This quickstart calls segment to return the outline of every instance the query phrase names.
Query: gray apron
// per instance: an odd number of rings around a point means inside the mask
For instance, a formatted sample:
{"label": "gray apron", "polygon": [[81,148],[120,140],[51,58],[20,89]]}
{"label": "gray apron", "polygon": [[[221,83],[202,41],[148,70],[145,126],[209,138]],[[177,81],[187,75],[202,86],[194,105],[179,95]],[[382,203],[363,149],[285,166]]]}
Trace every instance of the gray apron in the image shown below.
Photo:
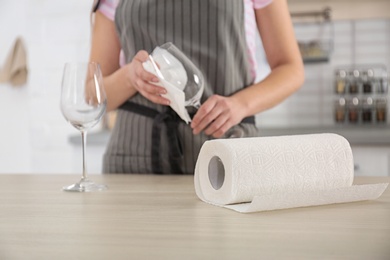
{"label": "gray apron", "polygon": [[[244,24],[244,1],[231,0],[125,0],[120,2],[116,10],[115,21],[117,30],[127,63],[131,62],[135,54],[140,50],[145,50],[150,53],[154,48],[167,42],[172,42],[188,56],[200,69],[204,75],[206,83],[202,103],[213,94],[228,96],[252,84],[249,66]],[[203,133],[193,136],[191,127],[179,119],[173,119],[177,123],[171,124],[174,116],[170,108],[152,103],[139,94],[135,94],[127,105],[128,109],[118,109],[117,118],[103,161],[103,172],[110,173],[171,173],[193,174],[198,154],[203,143],[212,138]],[[249,124],[241,122],[239,126],[244,129],[245,136],[258,136],[258,131],[254,123]],[[172,146],[179,146],[180,153],[172,152]],[[155,111],[153,116],[145,115],[144,111]],[[158,136],[158,143],[152,138]],[[154,157],[157,152],[158,160]]]}

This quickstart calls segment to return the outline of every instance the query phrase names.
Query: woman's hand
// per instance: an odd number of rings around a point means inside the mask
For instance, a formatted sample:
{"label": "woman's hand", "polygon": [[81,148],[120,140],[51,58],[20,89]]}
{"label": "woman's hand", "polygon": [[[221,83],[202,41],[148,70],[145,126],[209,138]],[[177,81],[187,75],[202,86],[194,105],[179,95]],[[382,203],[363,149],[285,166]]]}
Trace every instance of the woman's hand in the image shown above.
{"label": "woman's hand", "polygon": [[202,131],[204,131],[206,135],[210,135],[216,138],[220,138],[232,127],[238,124],[245,117],[244,111],[244,107],[233,97],[235,96],[226,97],[218,95],[213,95],[207,100],[202,105],[197,112],[192,121],[191,125],[194,134],[198,134]]}
{"label": "woman's hand", "polygon": [[152,83],[158,83],[160,79],[153,74],[145,70],[142,63],[148,60],[148,54],[146,51],[140,50],[134,57],[131,63],[127,64],[128,76],[128,81],[130,82],[131,86],[135,88],[139,93],[152,102],[157,104],[166,105],[170,104],[169,100],[161,96],[162,94],[166,94],[166,89],[160,86],[156,85]]}

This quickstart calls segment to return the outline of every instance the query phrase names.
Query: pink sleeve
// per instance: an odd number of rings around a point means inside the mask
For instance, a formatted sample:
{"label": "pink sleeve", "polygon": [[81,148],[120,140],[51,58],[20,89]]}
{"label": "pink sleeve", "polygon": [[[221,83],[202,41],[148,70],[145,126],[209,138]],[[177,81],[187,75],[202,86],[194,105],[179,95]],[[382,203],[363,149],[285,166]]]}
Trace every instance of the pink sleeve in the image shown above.
{"label": "pink sleeve", "polygon": [[252,0],[253,2],[253,7],[256,9],[260,9],[265,7],[271,3],[273,1],[271,0]]}
{"label": "pink sleeve", "polygon": [[98,10],[109,19],[113,21],[114,20],[116,8],[118,4],[119,0],[101,0],[99,5]]}

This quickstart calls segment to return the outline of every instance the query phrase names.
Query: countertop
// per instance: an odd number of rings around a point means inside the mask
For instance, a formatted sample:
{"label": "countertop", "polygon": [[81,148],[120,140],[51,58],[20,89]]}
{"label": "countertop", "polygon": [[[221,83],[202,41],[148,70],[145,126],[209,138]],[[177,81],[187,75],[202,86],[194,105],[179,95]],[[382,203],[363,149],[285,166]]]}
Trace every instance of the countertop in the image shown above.
{"label": "countertop", "polygon": [[[61,188],[78,180],[79,176],[71,175],[24,175],[6,174],[0,176],[0,259],[390,259],[390,192],[389,187],[378,200],[245,214],[206,204],[198,199],[194,191],[193,176],[125,175],[91,175],[92,180],[109,185],[109,190],[95,193],[73,193],[63,192]],[[355,177],[355,184],[389,182],[390,177]]]}
{"label": "countertop", "polygon": [[335,133],[345,137],[351,145],[390,145],[390,125],[358,125],[354,126],[348,125],[340,125],[318,126],[295,127],[287,128],[282,127],[276,128],[260,128],[261,134],[263,136],[268,136],[291,135],[302,134],[325,133]]}

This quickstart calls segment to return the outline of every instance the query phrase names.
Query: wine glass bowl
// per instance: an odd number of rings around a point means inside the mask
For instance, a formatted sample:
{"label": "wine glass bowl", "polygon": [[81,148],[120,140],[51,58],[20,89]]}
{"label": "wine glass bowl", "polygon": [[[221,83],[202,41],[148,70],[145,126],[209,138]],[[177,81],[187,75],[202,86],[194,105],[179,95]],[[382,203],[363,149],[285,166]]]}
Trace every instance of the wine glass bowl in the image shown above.
{"label": "wine glass bowl", "polygon": [[82,176],[79,182],[63,188],[66,191],[78,191],[82,192],[87,191],[97,191],[106,189],[105,185],[97,184],[87,179],[86,172],[86,160],[85,156],[86,144],[86,137],[87,131],[94,126],[100,121],[106,110],[106,106],[107,100],[103,85],[103,80],[99,64],[92,62],[80,62],[78,63],[66,63],[64,68],[61,91],[61,101],[60,103],[61,111],[65,119],[72,125],[81,132],[82,138],[83,170]]}
{"label": "wine glass bowl", "polygon": [[184,92],[185,98],[185,106],[192,106],[199,108],[200,104],[200,100],[204,90],[204,79],[203,75],[196,65],[180,50],[172,43],[168,42],[160,46],[156,47],[150,55],[150,59],[157,74],[157,75],[173,85]]}

